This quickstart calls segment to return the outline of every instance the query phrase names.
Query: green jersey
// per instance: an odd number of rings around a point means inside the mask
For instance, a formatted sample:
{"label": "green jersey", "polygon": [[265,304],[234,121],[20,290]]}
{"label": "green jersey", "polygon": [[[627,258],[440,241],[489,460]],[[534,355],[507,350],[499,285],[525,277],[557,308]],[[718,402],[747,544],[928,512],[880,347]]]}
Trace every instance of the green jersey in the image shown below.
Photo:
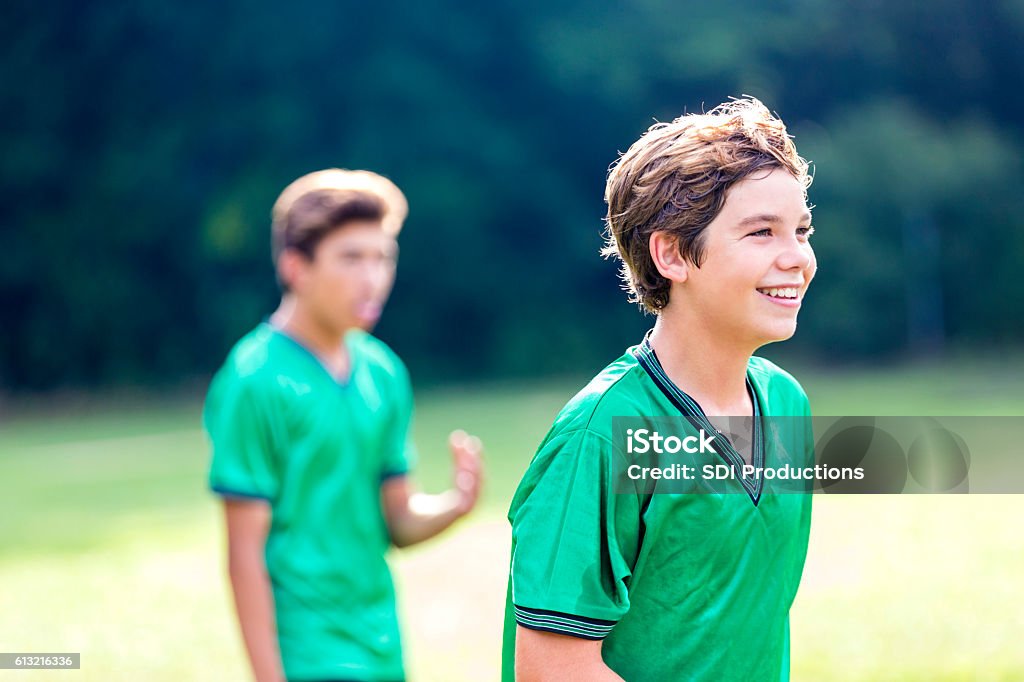
{"label": "green jersey", "polygon": [[213,446],[208,484],[222,496],[267,499],[273,512],[264,556],[272,585],[279,642],[286,675],[291,680],[329,679],[392,680],[404,678],[393,582],[384,555],[391,544],[380,504],[380,484],[385,478],[406,473],[414,456],[408,439],[412,412],[411,387],[403,364],[382,342],[363,332],[351,332],[344,337],[352,368],[347,382],[338,382],[312,353],[294,339],[264,323],[238,342],[210,385],[203,420]]}
{"label": "green jersey", "polygon": [[[731,480],[732,490],[712,493],[620,492],[613,490],[616,474],[613,418],[666,417],[707,420],[699,406],[667,378],[647,340],[606,368],[563,408],[531,463],[513,499],[508,517],[512,525],[512,553],[505,622],[503,680],[513,681],[516,626],[601,641],[604,662],[626,680],[780,681],[788,679],[788,613],[800,580],[809,535],[810,498],[809,494],[773,494],[765,478]],[[748,364],[747,384],[757,416],[810,416],[806,396],[794,378],[768,361],[754,357]],[[759,432],[756,418],[751,455],[756,464],[772,465],[776,447]],[[722,463],[736,465],[720,448]]]}

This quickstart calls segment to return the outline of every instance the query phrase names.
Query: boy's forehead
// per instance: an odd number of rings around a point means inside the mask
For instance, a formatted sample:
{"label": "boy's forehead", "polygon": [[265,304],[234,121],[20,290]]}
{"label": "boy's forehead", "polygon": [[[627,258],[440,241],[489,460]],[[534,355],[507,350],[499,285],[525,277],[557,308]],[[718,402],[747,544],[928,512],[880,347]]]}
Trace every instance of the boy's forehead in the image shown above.
{"label": "boy's forehead", "polygon": [[730,214],[738,221],[747,222],[770,219],[789,220],[796,218],[803,219],[810,217],[803,185],[788,171],[778,168],[767,175],[744,178],[728,190],[721,212]]}

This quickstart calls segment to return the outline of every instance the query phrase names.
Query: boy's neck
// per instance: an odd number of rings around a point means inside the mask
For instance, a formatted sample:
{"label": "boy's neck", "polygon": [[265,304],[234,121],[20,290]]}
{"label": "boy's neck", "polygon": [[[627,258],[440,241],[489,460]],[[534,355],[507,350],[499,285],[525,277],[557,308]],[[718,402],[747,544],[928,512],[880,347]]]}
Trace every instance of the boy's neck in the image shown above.
{"label": "boy's neck", "polygon": [[684,310],[664,310],[659,315],[650,338],[651,345],[668,377],[682,390],[692,397],[708,415],[743,416],[751,414],[753,409],[746,386],[746,370],[754,349],[742,348],[715,334],[696,317],[687,316]]}
{"label": "boy's neck", "polygon": [[318,322],[314,316],[292,296],[286,294],[282,298],[277,310],[270,316],[270,323],[290,336],[314,353],[334,376],[346,376],[349,364],[348,353],[343,342],[346,331],[338,332]]}

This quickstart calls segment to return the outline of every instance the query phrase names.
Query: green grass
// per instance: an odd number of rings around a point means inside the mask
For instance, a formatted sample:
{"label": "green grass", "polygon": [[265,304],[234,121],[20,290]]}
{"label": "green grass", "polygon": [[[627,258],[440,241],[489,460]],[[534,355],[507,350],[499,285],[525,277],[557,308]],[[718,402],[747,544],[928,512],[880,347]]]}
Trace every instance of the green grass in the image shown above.
{"label": "green grass", "polygon": [[[235,628],[223,567],[219,508],[205,489],[206,443],[198,425],[198,402],[92,410],[74,415],[37,411],[0,424],[0,628],[0,649],[7,651],[82,651],[83,669],[74,675],[78,680],[245,680],[245,662]],[[1020,527],[1024,498],[1016,496],[823,497],[816,498],[811,547],[803,583],[792,613],[794,680],[1014,680],[1024,678],[1024,582],[1020,578],[1024,549]],[[415,680],[489,680],[497,675],[508,543],[504,514],[516,483],[557,410],[580,384],[568,381],[545,385],[448,388],[419,394],[415,436],[421,452],[420,477],[426,490],[440,490],[449,479],[446,433],[459,426],[483,437],[487,452],[487,487],[478,513],[445,536],[392,557],[401,594],[410,670]],[[819,414],[1024,414],[1023,379],[991,366],[920,367],[864,373],[798,372]]]}

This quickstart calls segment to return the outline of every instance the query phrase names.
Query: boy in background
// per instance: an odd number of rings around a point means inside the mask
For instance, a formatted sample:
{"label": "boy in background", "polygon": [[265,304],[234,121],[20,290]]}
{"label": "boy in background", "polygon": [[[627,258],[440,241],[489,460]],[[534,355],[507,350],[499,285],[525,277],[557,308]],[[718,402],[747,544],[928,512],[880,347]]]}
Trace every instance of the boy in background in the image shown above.
{"label": "boy in background", "polygon": [[227,528],[229,573],[243,638],[256,681],[403,680],[404,673],[393,583],[384,556],[391,544],[403,547],[434,537],[472,509],[480,492],[480,441],[458,430],[450,436],[456,486],[438,496],[419,493],[408,475],[416,458],[409,434],[414,404],[409,379],[402,361],[371,333],[393,284],[398,250],[396,238],[408,211],[405,197],[392,182],[371,172],[331,169],[305,175],[287,187],[273,206],[272,251],[283,298],[275,313],[238,342],[211,383],[203,418],[213,447],[208,484],[223,498]]}

